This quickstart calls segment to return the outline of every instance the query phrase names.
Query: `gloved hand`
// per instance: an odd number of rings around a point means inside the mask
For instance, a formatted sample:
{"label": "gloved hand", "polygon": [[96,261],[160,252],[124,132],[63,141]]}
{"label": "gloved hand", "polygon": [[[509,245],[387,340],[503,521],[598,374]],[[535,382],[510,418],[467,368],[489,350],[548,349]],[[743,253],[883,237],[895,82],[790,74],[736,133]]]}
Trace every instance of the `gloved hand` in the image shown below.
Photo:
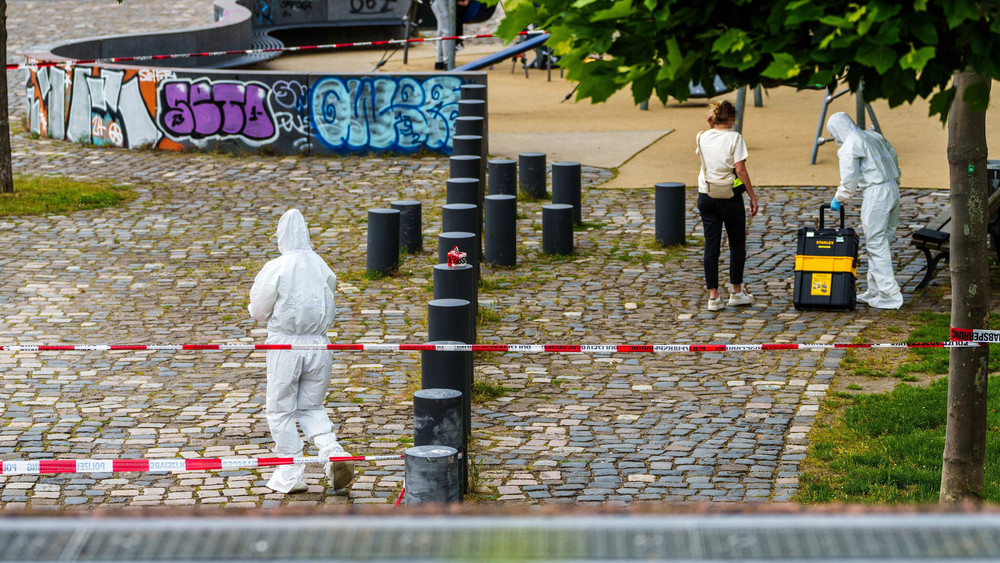
{"label": "gloved hand", "polygon": [[834,211],[839,211],[841,207],[841,203],[835,198],[831,201],[830,205],[830,209]]}

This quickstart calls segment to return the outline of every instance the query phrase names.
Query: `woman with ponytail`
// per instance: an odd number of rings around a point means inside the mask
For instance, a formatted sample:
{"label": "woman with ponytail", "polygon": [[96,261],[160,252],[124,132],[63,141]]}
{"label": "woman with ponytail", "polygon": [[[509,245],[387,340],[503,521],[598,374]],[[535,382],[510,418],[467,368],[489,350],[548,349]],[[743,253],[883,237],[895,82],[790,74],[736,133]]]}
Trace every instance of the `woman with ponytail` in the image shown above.
{"label": "woman with ponytail", "polygon": [[705,240],[704,271],[709,297],[707,308],[713,312],[725,307],[719,293],[719,264],[722,230],[725,226],[730,248],[730,292],[728,302],[730,306],[751,305],[754,297],[742,287],[746,255],[746,216],[743,193],[748,194],[750,217],[756,216],[758,205],[746,166],[747,149],[741,134],[733,130],[737,113],[731,101],[721,101],[713,104],[707,120],[711,128],[696,136],[696,151],[702,162],[699,179],[698,209],[702,219]]}

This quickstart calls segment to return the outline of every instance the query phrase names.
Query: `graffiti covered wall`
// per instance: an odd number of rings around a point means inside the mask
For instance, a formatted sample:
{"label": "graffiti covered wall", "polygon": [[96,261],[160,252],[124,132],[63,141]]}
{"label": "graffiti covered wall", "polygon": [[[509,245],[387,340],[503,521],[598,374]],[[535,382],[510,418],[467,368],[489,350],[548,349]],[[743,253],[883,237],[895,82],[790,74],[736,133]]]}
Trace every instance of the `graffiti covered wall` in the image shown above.
{"label": "graffiti covered wall", "polygon": [[72,66],[42,68],[30,71],[26,83],[29,129],[38,135],[77,142],[133,148],[148,147],[172,150],[268,151],[287,154],[377,152],[408,153],[422,150],[450,154],[462,83],[485,83],[483,73],[420,75],[277,75],[270,73],[189,72],[160,69],[141,69]]}

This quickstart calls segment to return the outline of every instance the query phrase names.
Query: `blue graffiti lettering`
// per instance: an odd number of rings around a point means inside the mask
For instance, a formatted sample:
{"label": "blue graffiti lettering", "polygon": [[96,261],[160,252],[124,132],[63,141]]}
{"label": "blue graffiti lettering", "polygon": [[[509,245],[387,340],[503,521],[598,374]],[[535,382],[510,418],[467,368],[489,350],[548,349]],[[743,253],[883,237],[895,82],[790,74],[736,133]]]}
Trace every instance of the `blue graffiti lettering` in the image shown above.
{"label": "blue graffiti lettering", "polygon": [[322,145],[335,152],[346,152],[370,150],[393,150],[403,152],[414,152],[421,149],[443,152],[450,150],[453,123],[458,111],[462,79],[454,76],[436,76],[424,79],[409,77],[394,77],[356,78],[324,77],[312,85],[309,98],[313,133]]}

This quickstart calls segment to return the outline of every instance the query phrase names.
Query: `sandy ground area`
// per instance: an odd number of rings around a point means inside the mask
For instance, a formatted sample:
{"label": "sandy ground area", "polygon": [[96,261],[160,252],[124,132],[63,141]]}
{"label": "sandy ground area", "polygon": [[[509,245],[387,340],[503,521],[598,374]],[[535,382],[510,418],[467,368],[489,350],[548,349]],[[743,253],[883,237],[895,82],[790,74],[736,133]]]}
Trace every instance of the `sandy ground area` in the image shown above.
{"label": "sandy ground area", "polygon": [[[531,69],[527,78],[521,64],[509,60],[497,64],[488,72],[490,155],[514,157],[520,152],[545,152],[550,162],[566,160],[617,170],[616,177],[603,186],[621,188],[648,187],[658,182],[673,181],[695,184],[700,164],[694,152],[694,136],[707,127],[708,100],[698,98],[682,104],[672,100],[665,106],[654,100],[647,110],[640,110],[626,90],[599,104],[567,98],[575,84],[560,77],[559,70]],[[798,91],[787,86],[763,91],[763,105],[755,108],[752,92],[748,94],[743,130],[750,154],[748,165],[753,184],[787,186],[833,186],[839,182],[835,143],[820,146],[815,165],[808,164],[826,91]],[[886,103],[877,100],[872,106],[883,132],[899,152],[903,187],[948,188],[947,130],[937,117],[928,117],[928,102],[919,99],[913,104],[890,109]],[[362,52],[334,52],[282,57],[257,68],[371,72],[384,53],[380,51]],[[433,71],[434,45],[425,42],[410,48],[405,66],[402,51],[395,52],[380,69],[384,71]],[[470,62],[501,47],[499,40],[489,39],[468,46],[457,54],[457,65]],[[994,102],[987,115],[988,145],[994,147],[989,157],[1000,158],[1000,108]],[[855,117],[855,97],[848,93],[832,101],[828,115],[842,110]],[[714,98],[736,101],[736,92]],[[994,84],[994,92],[1000,92],[1000,84]]]}

